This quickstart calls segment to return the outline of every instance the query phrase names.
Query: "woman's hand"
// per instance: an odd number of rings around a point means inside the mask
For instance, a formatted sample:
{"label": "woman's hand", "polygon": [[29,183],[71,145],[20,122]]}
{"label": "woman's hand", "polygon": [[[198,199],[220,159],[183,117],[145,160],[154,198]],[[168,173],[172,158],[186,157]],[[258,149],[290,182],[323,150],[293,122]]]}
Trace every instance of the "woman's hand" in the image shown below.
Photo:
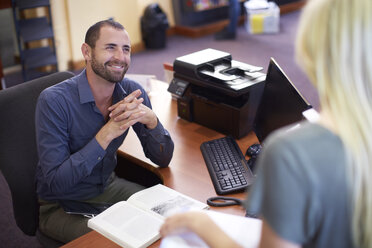
{"label": "woman's hand", "polygon": [[218,227],[212,219],[205,213],[201,211],[191,211],[181,214],[177,214],[167,218],[163,224],[160,229],[160,233],[164,238],[164,236],[183,232],[187,231],[191,231],[197,235],[210,247],[217,248],[221,247],[222,248],[228,247],[230,248],[241,247]]}

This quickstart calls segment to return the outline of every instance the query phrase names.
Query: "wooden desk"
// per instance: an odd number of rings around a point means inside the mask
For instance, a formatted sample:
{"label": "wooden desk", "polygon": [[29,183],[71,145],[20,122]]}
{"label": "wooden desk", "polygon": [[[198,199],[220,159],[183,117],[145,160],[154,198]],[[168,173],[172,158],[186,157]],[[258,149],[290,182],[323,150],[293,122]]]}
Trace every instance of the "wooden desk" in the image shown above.
{"label": "wooden desk", "polygon": [[[145,157],[139,141],[132,129],[120,148],[119,153],[130,161],[147,168],[155,173],[161,178],[165,185],[202,202],[206,202],[206,199],[216,194],[203,158],[200,150],[200,146],[203,142],[225,136],[225,135],[197,124],[180,119],[177,115],[177,103],[166,90],[169,85],[157,80],[153,80],[151,84],[152,88],[149,94],[153,107],[153,109],[164,126],[170,133],[175,145],[175,148],[172,160],[168,168],[159,168]],[[79,247],[120,247],[97,232],[93,231],[63,246],[64,248]],[[251,144],[258,141],[253,133],[237,141],[242,151],[244,151]],[[237,215],[243,216],[245,212],[240,206],[229,207],[218,208],[210,207],[214,210]],[[246,196],[243,193],[228,195],[242,199]],[[149,247],[158,247],[161,241],[158,241]]]}

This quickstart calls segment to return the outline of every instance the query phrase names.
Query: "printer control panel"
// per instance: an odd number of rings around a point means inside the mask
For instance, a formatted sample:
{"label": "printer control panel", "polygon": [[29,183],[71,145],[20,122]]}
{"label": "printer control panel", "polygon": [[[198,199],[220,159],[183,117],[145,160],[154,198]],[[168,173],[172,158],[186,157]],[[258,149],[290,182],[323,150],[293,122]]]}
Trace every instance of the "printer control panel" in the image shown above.
{"label": "printer control panel", "polygon": [[177,97],[182,97],[186,91],[187,87],[188,87],[189,83],[185,81],[177,79],[173,79],[170,84],[168,88],[168,91]]}

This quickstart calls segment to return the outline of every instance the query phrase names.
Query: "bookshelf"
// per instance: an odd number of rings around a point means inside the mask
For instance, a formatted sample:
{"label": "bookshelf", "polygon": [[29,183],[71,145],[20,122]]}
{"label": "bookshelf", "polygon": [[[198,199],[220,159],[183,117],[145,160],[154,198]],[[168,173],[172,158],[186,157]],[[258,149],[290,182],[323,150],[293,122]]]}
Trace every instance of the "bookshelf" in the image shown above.
{"label": "bookshelf", "polygon": [[[228,24],[228,0],[224,4],[216,5],[210,5],[210,7],[203,10],[197,9],[192,3],[197,3],[192,0],[172,0],[175,19],[175,26],[167,33],[182,35],[195,38],[217,32]],[[274,0],[279,6],[281,15],[284,14],[301,9],[305,4],[307,0]],[[241,0],[241,15],[239,21],[240,25],[244,23],[245,13],[245,9],[243,5],[245,1]]]}
{"label": "bookshelf", "polygon": [[[228,18],[228,10],[229,0],[173,0],[173,8],[176,26],[182,26],[195,27],[216,22],[223,20]],[[244,0],[240,0],[241,4],[241,15],[245,14],[244,13],[244,5],[243,7]]]}

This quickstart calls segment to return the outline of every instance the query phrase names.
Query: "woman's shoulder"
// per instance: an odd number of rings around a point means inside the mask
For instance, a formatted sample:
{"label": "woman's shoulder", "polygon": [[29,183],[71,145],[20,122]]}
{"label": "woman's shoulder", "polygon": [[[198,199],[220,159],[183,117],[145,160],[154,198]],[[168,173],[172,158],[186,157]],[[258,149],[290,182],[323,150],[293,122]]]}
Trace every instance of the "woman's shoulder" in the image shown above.
{"label": "woman's shoulder", "polygon": [[[306,171],[306,175],[311,171],[315,171],[325,166],[331,171],[332,170],[344,163],[344,148],[341,139],[335,134],[324,126],[315,123],[301,122],[299,126],[295,128],[285,129],[287,128],[281,129],[275,132],[267,138],[263,145],[263,151],[269,161],[276,161],[273,164],[283,163],[282,168],[291,168],[297,171]],[[275,166],[274,165],[270,165],[269,167]]]}
{"label": "woman's shoulder", "polygon": [[277,130],[270,135],[264,143],[266,145],[270,146],[274,145],[288,146],[301,147],[301,143],[307,147],[312,144],[316,145],[321,143],[325,144],[332,143],[340,143],[341,141],[339,137],[327,128],[321,125],[316,123],[312,123],[305,121],[303,121]]}

